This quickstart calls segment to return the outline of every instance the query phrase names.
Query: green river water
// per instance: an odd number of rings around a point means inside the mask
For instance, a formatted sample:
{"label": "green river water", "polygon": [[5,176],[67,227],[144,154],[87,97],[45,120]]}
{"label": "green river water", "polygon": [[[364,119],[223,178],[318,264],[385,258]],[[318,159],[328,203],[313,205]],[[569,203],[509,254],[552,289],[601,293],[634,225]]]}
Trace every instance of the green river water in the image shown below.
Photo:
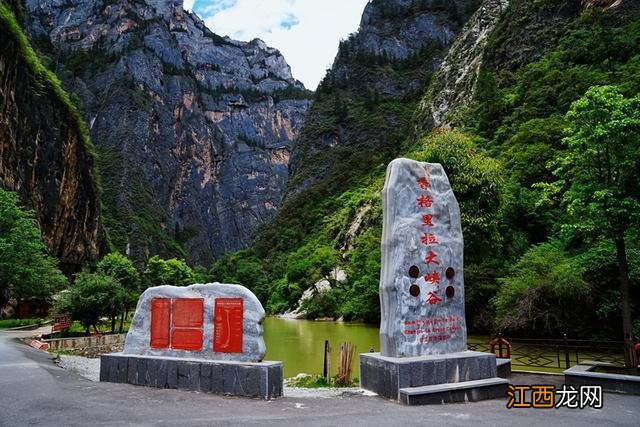
{"label": "green river water", "polygon": [[284,378],[293,377],[299,373],[316,374],[321,374],[323,370],[323,359],[324,341],[328,340],[331,347],[331,372],[334,376],[337,372],[337,361],[340,343],[348,341],[356,345],[356,353],[352,367],[354,377],[359,377],[359,366],[357,354],[363,352],[368,352],[372,347],[375,351],[379,351],[379,326],[347,322],[296,320],[282,319],[273,317],[269,317],[264,320],[264,336],[267,349],[265,360],[275,360],[284,362]]}

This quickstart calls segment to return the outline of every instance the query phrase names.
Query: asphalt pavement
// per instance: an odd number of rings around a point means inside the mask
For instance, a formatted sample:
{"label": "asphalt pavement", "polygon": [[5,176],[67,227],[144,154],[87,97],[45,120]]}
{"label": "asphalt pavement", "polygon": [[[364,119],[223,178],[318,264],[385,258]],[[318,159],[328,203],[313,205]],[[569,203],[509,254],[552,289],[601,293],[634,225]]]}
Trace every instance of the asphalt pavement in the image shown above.
{"label": "asphalt pavement", "polygon": [[[44,425],[49,426],[91,426],[156,425],[179,426],[242,425],[403,426],[426,425],[449,426],[567,426],[580,425],[607,426],[611,425],[640,426],[640,396],[605,393],[603,409],[556,409],[506,408],[507,398],[483,402],[407,407],[378,397],[354,396],[327,398],[310,397],[304,398],[285,397],[270,401],[220,396],[195,392],[146,388],[123,384],[101,383],[92,382],[55,364],[51,355],[17,342],[15,338],[26,332],[0,332],[0,426]],[[560,384],[563,377],[517,375],[512,378],[512,383],[527,384]]]}

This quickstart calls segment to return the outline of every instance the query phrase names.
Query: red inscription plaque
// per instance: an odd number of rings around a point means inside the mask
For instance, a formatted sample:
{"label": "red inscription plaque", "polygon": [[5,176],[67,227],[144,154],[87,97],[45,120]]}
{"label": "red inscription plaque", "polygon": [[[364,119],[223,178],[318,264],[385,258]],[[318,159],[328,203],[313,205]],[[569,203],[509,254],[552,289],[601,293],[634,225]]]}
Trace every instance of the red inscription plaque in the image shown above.
{"label": "red inscription plaque", "polygon": [[171,345],[172,349],[191,351],[198,351],[202,350],[203,344],[203,333],[202,329],[192,329],[181,328],[172,330]]}
{"label": "red inscription plaque", "polygon": [[242,353],[243,335],[243,298],[218,298],[215,300],[214,323],[214,341],[213,346],[214,352],[231,353]]}
{"label": "red inscription plaque", "polygon": [[202,350],[203,340],[203,332],[204,300],[201,298],[179,298],[173,300],[172,309],[172,321],[171,348],[175,349],[191,351],[198,351]]}
{"label": "red inscription plaque", "polygon": [[204,299],[200,298],[180,298],[174,300],[172,309],[173,323],[173,328],[202,328],[203,324],[204,308]]}
{"label": "red inscription plaque", "polygon": [[150,346],[152,348],[169,348],[170,328],[170,318],[171,300],[167,298],[153,298],[151,305],[151,323]]}

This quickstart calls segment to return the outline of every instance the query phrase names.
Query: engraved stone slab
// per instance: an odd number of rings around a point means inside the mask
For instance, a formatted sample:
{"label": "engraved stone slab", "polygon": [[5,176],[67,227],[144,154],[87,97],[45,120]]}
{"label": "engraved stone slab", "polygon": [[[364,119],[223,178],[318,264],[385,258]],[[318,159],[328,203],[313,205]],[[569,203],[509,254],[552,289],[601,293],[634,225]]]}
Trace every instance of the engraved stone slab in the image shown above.
{"label": "engraved stone slab", "polygon": [[380,285],[381,315],[380,339],[381,343],[381,355],[389,357],[407,357],[460,352],[467,350],[464,297],[463,258],[463,239],[460,218],[460,210],[444,170],[440,164],[433,164],[401,158],[391,162],[387,169],[385,185],[382,192],[383,206],[382,264]]}
{"label": "engraved stone slab", "polygon": [[265,311],[256,296],[248,289],[239,285],[214,283],[193,285],[186,287],[162,286],[147,289],[140,297],[131,326],[126,338],[123,353],[127,355],[139,355],[165,357],[249,362],[258,362],[262,360],[266,351],[263,335],[262,322],[265,316]]}

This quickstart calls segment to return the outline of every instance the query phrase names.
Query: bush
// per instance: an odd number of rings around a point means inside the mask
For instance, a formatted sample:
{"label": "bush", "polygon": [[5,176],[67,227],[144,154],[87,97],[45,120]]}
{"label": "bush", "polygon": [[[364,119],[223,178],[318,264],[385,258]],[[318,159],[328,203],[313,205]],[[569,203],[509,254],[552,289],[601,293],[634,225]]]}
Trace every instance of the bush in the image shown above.
{"label": "bush", "polygon": [[185,286],[193,284],[197,282],[197,277],[193,270],[187,265],[185,261],[174,258],[167,260],[162,259],[158,256],[153,256],[148,262],[147,267],[144,272],[144,279],[147,287],[164,285]]}
{"label": "bush", "polygon": [[575,320],[584,318],[583,310],[586,304],[590,303],[591,286],[582,279],[582,270],[576,261],[568,256],[556,241],[535,246],[525,253],[512,269],[509,276],[498,280],[500,287],[496,297],[492,300],[496,308],[498,330],[504,332],[514,332],[557,337],[562,333],[582,334],[582,326]]}
{"label": "bush", "polygon": [[110,276],[100,273],[90,273],[84,272],[78,274],[72,287],[61,295],[56,305],[57,312],[64,313],[71,313],[73,319],[81,322],[87,334],[92,325],[96,331],[99,318],[106,316],[113,319],[122,312],[124,303],[126,299],[126,291],[118,281]]}

